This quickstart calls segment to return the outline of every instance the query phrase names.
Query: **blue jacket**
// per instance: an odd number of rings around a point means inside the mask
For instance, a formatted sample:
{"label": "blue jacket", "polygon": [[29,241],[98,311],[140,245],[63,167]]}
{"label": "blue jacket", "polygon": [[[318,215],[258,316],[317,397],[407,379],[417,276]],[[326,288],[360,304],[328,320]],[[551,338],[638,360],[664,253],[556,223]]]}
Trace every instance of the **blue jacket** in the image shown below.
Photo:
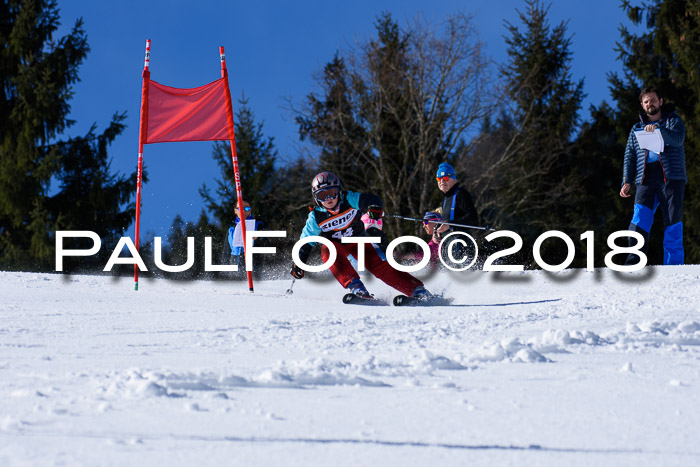
{"label": "blue jacket", "polygon": [[[239,256],[243,255],[244,250],[242,245],[234,245],[234,241],[235,231],[240,222],[240,218],[236,218],[234,222],[234,226],[230,226],[228,233],[228,239],[229,245],[231,249],[231,256]],[[264,229],[264,224],[261,220],[256,220],[255,227],[256,231]],[[255,244],[255,240],[253,240],[253,244]],[[251,220],[250,218],[246,220]]]}
{"label": "blue jacket", "polygon": [[[673,106],[665,103],[661,108],[662,114],[661,120],[652,123],[658,124],[664,143],[664,150],[658,155],[664,175],[664,181],[673,180],[682,180],[687,182],[685,155],[683,144],[685,136],[684,124],[679,115],[675,113]],[[643,130],[645,125],[653,122],[646,121],[646,115],[641,115],[645,121],[636,123],[630,132],[624,156],[623,183],[634,183],[638,185],[643,183],[648,151],[640,148],[633,131]]]}

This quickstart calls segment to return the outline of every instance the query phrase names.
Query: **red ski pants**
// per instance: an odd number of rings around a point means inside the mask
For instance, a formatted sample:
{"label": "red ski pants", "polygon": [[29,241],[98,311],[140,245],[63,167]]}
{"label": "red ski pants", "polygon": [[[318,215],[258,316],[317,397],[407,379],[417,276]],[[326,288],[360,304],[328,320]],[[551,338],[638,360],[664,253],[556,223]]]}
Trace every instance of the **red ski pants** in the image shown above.
{"label": "red ski pants", "polygon": [[[372,244],[364,244],[360,245],[352,243],[343,243],[332,241],[337,251],[337,257],[334,264],[329,268],[333,275],[344,288],[354,279],[358,279],[359,275],[347,258],[349,254],[357,259],[358,247],[363,247],[365,256],[365,268],[369,271],[376,277],[388,285],[396,289],[407,296],[411,296],[416,287],[423,285],[422,281],[417,279],[408,273],[396,270],[386,261],[381,258]],[[321,254],[324,263],[328,261],[330,254],[328,247],[322,244],[321,247]]]}

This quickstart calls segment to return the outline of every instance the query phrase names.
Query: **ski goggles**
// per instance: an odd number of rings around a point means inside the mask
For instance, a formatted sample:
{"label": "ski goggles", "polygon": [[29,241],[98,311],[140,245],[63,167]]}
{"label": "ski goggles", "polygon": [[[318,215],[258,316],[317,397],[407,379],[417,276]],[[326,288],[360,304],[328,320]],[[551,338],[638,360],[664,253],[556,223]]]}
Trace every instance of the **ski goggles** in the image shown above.
{"label": "ski goggles", "polygon": [[330,200],[334,200],[338,197],[339,193],[339,188],[331,188],[327,189],[318,191],[315,195],[316,199],[320,202],[324,202]]}
{"label": "ski goggles", "polygon": [[439,222],[443,220],[443,218],[438,213],[432,212],[428,212],[423,218],[423,224],[427,226],[431,223],[436,224],[434,223]]}
{"label": "ski goggles", "polygon": [[[245,212],[249,212],[251,211],[251,207],[250,206],[246,206],[243,208]],[[236,206],[235,209],[238,210],[239,210],[238,206]]]}
{"label": "ski goggles", "polygon": [[453,178],[453,175],[447,175],[440,177],[436,177],[436,181],[438,182],[442,181],[446,181],[445,182]]}

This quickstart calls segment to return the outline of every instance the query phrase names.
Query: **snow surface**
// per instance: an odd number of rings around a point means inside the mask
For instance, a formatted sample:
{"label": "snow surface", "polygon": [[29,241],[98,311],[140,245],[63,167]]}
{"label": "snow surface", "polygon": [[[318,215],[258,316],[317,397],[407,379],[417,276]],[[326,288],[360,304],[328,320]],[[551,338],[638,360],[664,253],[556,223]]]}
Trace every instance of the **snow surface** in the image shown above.
{"label": "snow surface", "polygon": [[[291,280],[259,282],[252,296],[244,282],[182,282],[142,279],[138,293],[127,278],[0,272],[0,465],[325,465],[461,465],[644,466],[700,465],[700,266],[649,267],[637,274],[573,270],[554,275],[538,271],[502,274],[481,272],[439,273],[424,278],[430,290],[455,297],[453,306],[428,308],[366,307],[341,304],[342,288],[331,279],[307,279],[295,282],[292,297],[283,295]],[[366,279],[370,291],[389,300],[393,291],[380,282]]]}

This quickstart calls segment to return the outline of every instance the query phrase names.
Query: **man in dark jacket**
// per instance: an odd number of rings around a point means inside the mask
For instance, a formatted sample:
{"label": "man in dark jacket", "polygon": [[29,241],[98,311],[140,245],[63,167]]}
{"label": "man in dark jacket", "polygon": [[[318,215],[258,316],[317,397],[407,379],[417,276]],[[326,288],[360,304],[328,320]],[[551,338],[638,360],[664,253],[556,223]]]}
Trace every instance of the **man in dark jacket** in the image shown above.
{"label": "man in dark jacket", "polygon": [[[444,199],[442,205],[442,216],[444,220],[453,223],[474,226],[478,225],[478,215],[469,192],[457,184],[455,169],[448,163],[441,163],[438,168],[436,176],[438,187],[444,194]],[[468,229],[462,227],[443,225],[437,230],[441,234],[449,230],[466,232]]]}
{"label": "man in dark jacket", "polygon": [[[442,218],[446,221],[452,223],[473,226],[478,225],[478,214],[474,206],[472,198],[469,192],[465,189],[457,184],[456,173],[454,169],[449,163],[444,162],[439,165],[436,176],[438,187],[444,194],[444,199],[442,205]],[[443,224],[443,225],[436,229],[437,235],[441,237],[446,237],[451,231],[464,232],[468,232],[468,228]],[[473,253],[472,248],[470,247],[466,249],[458,248],[454,257],[459,257]],[[460,244],[456,242],[455,246]],[[447,248],[451,248],[448,244]]]}
{"label": "man in dark jacket", "polygon": [[[671,104],[665,104],[658,90],[652,87],[647,87],[640,93],[640,103],[645,113],[640,113],[640,121],[633,126],[628,139],[624,159],[623,184],[619,194],[624,198],[630,197],[631,183],[636,185],[634,213],[629,230],[640,233],[644,238],[645,244],[641,251],[646,253],[648,240],[656,209],[659,205],[662,211],[665,231],[663,245],[664,250],[663,265],[684,264],[684,256],[682,232],[682,207],[685,185],[687,181],[684,146],[685,128],[682,120]],[[659,154],[641,147],[635,132],[653,132],[658,129],[663,139],[663,149]],[[637,255],[630,254],[625,264],[635,264],[640,260]],[[634,240],[630,238],[630,244],[634,244]]]}

